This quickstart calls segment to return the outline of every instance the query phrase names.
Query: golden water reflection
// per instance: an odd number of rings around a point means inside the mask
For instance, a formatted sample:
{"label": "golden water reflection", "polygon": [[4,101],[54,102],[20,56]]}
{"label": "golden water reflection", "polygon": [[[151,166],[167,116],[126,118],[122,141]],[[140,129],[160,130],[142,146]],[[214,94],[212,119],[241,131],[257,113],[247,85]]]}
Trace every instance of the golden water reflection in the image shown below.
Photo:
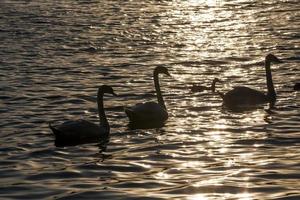
{"label": "golden water reflection", "polygon": [[[288,84],[297,79],[297,64],[291,63],[274,67],[274,82],[279,95],[278,107],[269,115],[265,107],[238,113],[223,108],[221,97],[208,91],[200,93],[191,93],[189,88],[194,82],[208,87],[216,76],[225,81],[217,86],[218,91],[225,92],[238,85],[244,85],[265,90],[264,69],[260,63],[266,53],[271,52],[280,55],[294,55],[299,45],[297,13],[293,9],[292,1],[259,1],[251,2],[243,0],[231,1],[204,0],[172,1],[79,1],[72,3],[65,1],[61,4],[44,4],[40,1],[30,8],[31,2],[22,5],[19,9],[12,4],[1,12],[14,11],[0,21],[3,30],[1,34],[5,39],[0,45],[4,47],[2,77],[6,83],[1,96],[2,136],[1,174],[5,176],[1,189],[8,193],[7,197],[16,198],[28,195],[45,195],[44,198],[72,198],[107,195],[110,199],[149,197],[165,199],[179,198],[198,199],[257,199],[270,198],[274,193],[280,198],[281,193],[288,195],[298,193],[299,135],[299,95],[289,90]],[[96,89],[99,84],[113,85],[122,98],[105,100],[105,105],[111,128],[111,136],[106,152],[99,153],[99,147],[94,144],[58,149],[53,146],[53,136],[49,134],[48,121],[60,122],[66,118],[83,117],[97,121]],[[170,117],[163,128],[152,130],[130,130],[127,126],[128,121],[122,107],[149,100],[155,100],[152,76],[152,69],[157,65],[165,65],[175,79],[162,78],[161,84]],[[69,8],[64,11],[64,4]]]}
{"label": "golden water reflection", "polygon": [[217,196],[216,200],[217,199],[223,200],[230,199],[247,200],[252,200],[256,198],[251,194],[245,192],[234,195],[229,193],[223,193],[222,196],[221,196],[217,194],[213,194],[209,196],[208,196],[204,194],[199,194],[191,195],[191,196],[186,199],[188,200],[207,200],[212,199],[213,196]]}

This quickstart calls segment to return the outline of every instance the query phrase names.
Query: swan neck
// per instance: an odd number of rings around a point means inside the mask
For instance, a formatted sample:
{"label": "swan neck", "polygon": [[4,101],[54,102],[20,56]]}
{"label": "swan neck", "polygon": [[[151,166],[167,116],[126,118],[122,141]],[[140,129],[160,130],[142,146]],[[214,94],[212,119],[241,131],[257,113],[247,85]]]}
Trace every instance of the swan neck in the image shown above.
{"label": "swan neck", "polygon": [[166,108],[161,92],[160,88],[159,79],[158,74],[159,76],[158,72],[154,71],[154,75],[153,73],[154,78],[154,82],[157,96],[158,104],[162,106],[162,107],[166,109]]}
{"label": "swan neck", "polygon": [[215,93],[216,86],[216,82],[218,81],[214,80],[213,81],[211,87],[212,92]]}
{"label": "swan neck", "polygon": [[98,113],[100,121],[100,125],[101,127],[105,127],[109,129],[109,124],[106,117],[104,109],[103,100],[103,93],[99,92],[101,93],[98,93],[97,99],[98,109]]}
{"label": "swan neck", "polygon": [[274,87],[272,78],[271,69],[270,67],[271,63],[270,61],[266,59],[265,64],[266,75],[267,87],[268,90],[267,95],[270,100],[271,101],[275,101],[276,99],[276,93]]}

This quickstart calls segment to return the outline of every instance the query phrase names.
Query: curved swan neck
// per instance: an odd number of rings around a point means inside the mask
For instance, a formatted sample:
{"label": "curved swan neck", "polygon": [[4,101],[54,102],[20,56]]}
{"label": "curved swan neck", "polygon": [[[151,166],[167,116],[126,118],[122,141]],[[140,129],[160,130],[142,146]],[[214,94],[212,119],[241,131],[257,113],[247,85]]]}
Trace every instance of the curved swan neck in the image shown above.
{"label": "curved swan neck", "polygon": [[99,91],[98,94],[97,99],[98,109],[98,113],[100,121],[100,126],[105,127],[109,129],[109,124],[106,117],[104,109],[103,100],[103,92]]}
{"label": "curved swan neck", "polygon": [[268,90],[267,95],[270,100],[271,101],[275,101],[276,99],[276,94],[273,83],[271,71],[270,65],[271,63],[267,58],[265,61],[266,78],[267,84],[267,88]]}
{"label": "curved swan neck", "polygon": [[157,99],[159,104],[166,109],[166,107],[161,93],[159,81],[159,76],[158,78],[159,73],[156,71],[154,71],[153,75],[154,79],[155,89],[156,89]]}

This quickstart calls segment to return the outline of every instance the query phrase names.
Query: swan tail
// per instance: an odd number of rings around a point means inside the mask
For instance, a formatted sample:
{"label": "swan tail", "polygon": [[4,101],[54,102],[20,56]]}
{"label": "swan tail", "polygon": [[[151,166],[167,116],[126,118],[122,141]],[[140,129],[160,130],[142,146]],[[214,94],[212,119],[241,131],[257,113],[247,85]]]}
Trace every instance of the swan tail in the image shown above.
{"label": "swan tail", "polygon": [[52,131],[53,133],[57,138],[60,134],[61,136],[61,131],[60,131],[51,125],[51,123],[49,123],[49,127]]}

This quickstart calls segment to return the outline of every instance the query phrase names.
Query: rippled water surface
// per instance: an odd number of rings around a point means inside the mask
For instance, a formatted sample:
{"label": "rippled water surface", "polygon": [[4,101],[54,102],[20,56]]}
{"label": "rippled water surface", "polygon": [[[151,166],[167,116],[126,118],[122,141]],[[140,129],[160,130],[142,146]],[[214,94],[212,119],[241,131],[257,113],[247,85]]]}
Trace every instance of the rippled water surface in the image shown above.
{"label": "rippled water surface", "polygon": [[[300,3],[296,0],[259,0],[155,1],[126,1],[86,0],[68,1],[48,0],[22,1],[0,0],[0,125],[1,129],[0,150],[0,199],[190,199],[300,199],[300,147],[300,93],[292,90],[293,83],[300,81],[299,71],[300,55]],[[101,84],[112,85],[120,97],[106,97],[104,102],[111,127],[111,138],[105,149],[96,143],[65,147],[55,147],[53,136],[48,127],[49,122],[58,124],[67,119],[85,118],[97,123],[96,91]],[[265,80],[264,57],[268,53],[273,53],[286,62],[272,66],[273,78],[278,97],[275,107],[269,111],[267,106],[240,112],[234,112],[222,107],[222,101],[219,96],[209,92],[191,93],[189,88],[193,83],[208,85],[216,76],[225,82],[218,85],[218,90],[224,92],[236,85],[243,85],[266,90]],[[146,129],[130,130],[123,107],[150,100],[156,100],[153,84],[152,71],[157,66],[166,66],[173,77],[160,76],[161,87],[170,117],[164,127],[157,129]]]}

